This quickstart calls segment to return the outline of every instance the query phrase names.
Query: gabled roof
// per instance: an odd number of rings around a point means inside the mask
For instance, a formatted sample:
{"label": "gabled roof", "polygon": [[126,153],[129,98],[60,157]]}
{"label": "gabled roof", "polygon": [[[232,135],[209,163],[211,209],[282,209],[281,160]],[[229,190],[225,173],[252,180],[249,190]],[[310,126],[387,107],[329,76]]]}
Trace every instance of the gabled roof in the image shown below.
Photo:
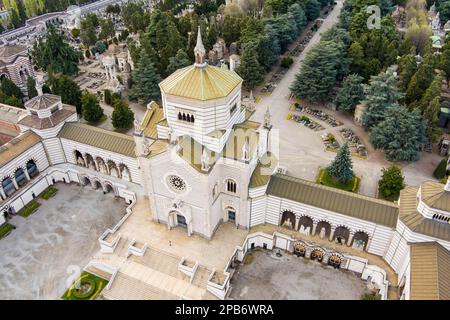
{"label": "gabled roof", "polygon": [[266,152],[261,158],[258,164],[252,174],[250,181],[249,187],[254,188],[261,187],[268,184],[273,173],[278,164],[278,160],[274,154],[270,152]]}
{"label": "gabled roof", "polygon": [[129,157],[136,158],[135,149],[135,142],[133,137],[123,134],[110,131],[85,124],[73,122],[74,123],[66,123],[61,130],[58,136],[65,139],[74,141],[123,155]]}
{"label": "gabled roof", "polygon": [[228,96],[243,81],[238,74],[233,71],[207,65],[203,67],[199,67],[192,65],[176,71],[160,83],[161,90],[166,94],[186,98],[204,101],[223,98]]}
{"label": "gabled roof", "polygon": [[426,242],[424,243],[413,243],[410,247],[410,262],[411,266],[410,273],[410,300],[450,300],[450,252],[437,242]]}
{"label": "gabled roof", "polygon": [[21,154],[41,141],[41,137],[32,131],[25,131],[24,133],[14,138],[7,143],[0,147],[0,167],[6,164]]}
{"label": "gabled roof", "polygon": [[27,51],[27,49],[25,46],[13,45],[8,45],[0,48],[0,59],[4,58],[8,58],[21,53]]}
{"label": "gabled roof", "polygon": [[159,106],[156,102],[152,102],[149,109],[147,109],[147,110],[142,121],[141,122],[141,128],[143,131],[145,136],[153,139],[157,139],[158,138],[157,129],[157,125],[164,117],[164,113],[163,109],[159,107]]}
{"label": "gabled roof", "polygon": [[395,229],[398,216],[398,206],[393,203],[325,186],[309,181],[281,174],[275,174],[270,180],[267,191],[268,195],[284,198],[341,214],[386,226]]}

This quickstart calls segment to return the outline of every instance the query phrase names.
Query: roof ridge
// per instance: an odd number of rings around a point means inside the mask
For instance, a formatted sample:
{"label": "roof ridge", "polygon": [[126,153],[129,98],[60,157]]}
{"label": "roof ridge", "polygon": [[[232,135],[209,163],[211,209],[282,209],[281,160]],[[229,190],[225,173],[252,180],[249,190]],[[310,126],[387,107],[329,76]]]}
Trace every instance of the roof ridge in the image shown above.
{"label": "roof ridge", "polygon": [[377,203],[389,205],[389,206],[398,208],[399,206],[392,202],[368,196],[361,194],[343,190],[331,187],[316,183],[313,181],[308,180],[288,175],[280,173],[278,173],[274,175],[274,176],[295,182],[302,183],[309,185],[313,187],[321,188],[321,189],[343,194],[357,198],[363,198]]}
{"label": "roof ridge", "polygon": [[78,122],[66,122],[64,126],[75,126],[82,127],[99,132],[103,132],[107,134],[115,135],[119,137],[120,137],[135,141],[133,140],[135,139],[131,136],[121,133],[105,129],[97,127],[82,123]]}

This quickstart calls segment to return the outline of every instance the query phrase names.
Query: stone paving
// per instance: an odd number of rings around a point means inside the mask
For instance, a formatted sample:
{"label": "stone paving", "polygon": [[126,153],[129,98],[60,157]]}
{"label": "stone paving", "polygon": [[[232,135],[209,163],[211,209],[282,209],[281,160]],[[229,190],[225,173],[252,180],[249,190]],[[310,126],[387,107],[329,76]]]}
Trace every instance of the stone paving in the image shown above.
{"label": "stone paving", "polygon": [[253,259],[250,264],[243,264],[239,266],[231,282],[232,289],[229,298],[236,300],[247,300],[251,299],[272,300],[358,300],[365,291],[366,285],[359,275],[352,272],[334,269],[319,262],[309,260],[285,253],[281,258],[274,256],[272,251],[266,251],[259,248],[251,252]]}
{"label": "stone paving", "polygon": [[41,207],[32,215],[25,219],[19,216],[15,217],[9,222],[18,227],[5,238],[0,240],[0,299],[58,299],[66,290],[66,281],[78,268],[83,269],[94,253],[98,251],[99,245],[97,239],[107,228],[117,223],[125,213],[126,204],[123,200],[114,198],[112,194],[104,194],[100,191],[93,191],[92,188],[75,185],[66,185],[60,183],[56,185],[59,191],[54,197],[46,201],[40,198]]}

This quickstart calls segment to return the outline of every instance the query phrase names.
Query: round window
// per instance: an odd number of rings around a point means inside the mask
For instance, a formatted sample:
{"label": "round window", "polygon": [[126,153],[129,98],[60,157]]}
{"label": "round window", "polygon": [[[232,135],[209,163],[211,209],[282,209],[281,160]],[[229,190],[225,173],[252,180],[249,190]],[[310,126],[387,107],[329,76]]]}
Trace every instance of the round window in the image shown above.
{"label": "round window", "polygon": [[187,189],[186,184],[183,179],[178,176],[174,175],[169,175],[167,179],[169,185],[171,189],[177,192],[183,192]]}

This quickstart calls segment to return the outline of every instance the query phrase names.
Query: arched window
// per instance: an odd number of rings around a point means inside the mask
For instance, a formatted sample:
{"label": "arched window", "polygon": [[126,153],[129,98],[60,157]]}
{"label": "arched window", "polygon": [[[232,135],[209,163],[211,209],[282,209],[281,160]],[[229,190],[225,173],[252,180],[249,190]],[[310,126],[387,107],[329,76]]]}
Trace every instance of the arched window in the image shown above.
{"label": "arched window", "polygon": [[191,122],[194,123],[195,121],[194,115],[191,115]]}
{"label": "arched window", "polygon": [[227,182],[226,187],[228,192],[236,193],[237,187],[236,182],[232,181],[234,180],[228,179]]}
{"label": "arched window", "polygon": [[178,120],[183,120],[182,117],[182,115],[180,111],[178,114]]}
{"label": "arched window", "polygon": [[13,194],[16,190],[11,178],[9,177],[5,177],[2,181],[2,187],[7,197]]}
{"label": "arched window", "polygon": [[77,150],[75,150],[75,156],[76,164],[81,166],[85,166],[85,164],[84,159],[81,153]]}
{"label": "arched window", "polygon": [[182,119],[183,121],[187,121],[186,115],[184,112],[182,115]]}
{"label": "arched window", "polygon": [[16,170],[15,175],[15,179],[19,187],[20,187],[24,185],[27,183],[27,179],[25,174],[22,168],[20,168]]}
{"label": "arched window", "polygon": [[34,161],[32,159],[27,162],[26,167],[28,174],[31,177],[29,178],[33,178],[37,176],[39,172],[38,171],[37,167]]}

